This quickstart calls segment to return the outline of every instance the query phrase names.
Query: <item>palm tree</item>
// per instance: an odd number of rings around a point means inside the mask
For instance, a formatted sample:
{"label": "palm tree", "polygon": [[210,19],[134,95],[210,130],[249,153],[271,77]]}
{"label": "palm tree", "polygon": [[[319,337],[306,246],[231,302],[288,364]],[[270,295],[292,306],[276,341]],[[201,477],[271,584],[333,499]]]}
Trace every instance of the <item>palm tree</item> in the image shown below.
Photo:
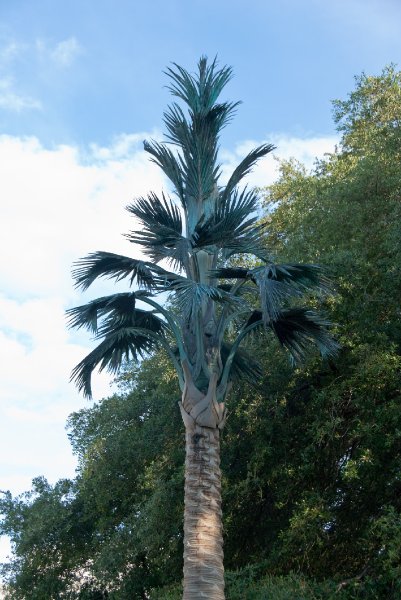
{"label": "palm tree", "polygon": [[[185,511],[184,520],[184,599],[224,599],[224,591],[219,454],[219,435],[227,416],[225,401],[234,378],[247,378],[254,381],[261,376],[261,368],[241,347],[242,342],[256,330],[275,336],[297,362],[303,358],[311,343],[315,343],[323,356],[334,354],[337,346],[327,331],[328,323],[311,310],[294,306],[294,299],[310,289],[325,290],[327,283],[319,266],[302,264],[274,264],[266,249],[263,229],[258,223],[258,198],[256,190],[237,187],[259,159],[273,150],[272,144],[263,144],[248,154],[236,168],[224,186],[219,185],[220,169],[217,160],[219,133],[232,117],[239,103],[216,102],[232,74],[230,67],[219,68],[201,57],[196,76],[175,64],[167,70],[172,94],[189,108],[187,116],[176,101],[163,114],[168,136],[166,143],[144,142],[144,148],[172,183],[176,199],[151,193],[126,208],[141,226],[127,235],[129,241],[142,247],[149,260],[140,260],[107,252],[95,252],[78,262],[73,273],[78,287],[85,290],[99,277],[128,281],[131,291],[102,297],[68,311],[70,327],[89,329],[100,343],[74,369],[72,377],[86,396],[91,397],[91,375],[95,368],[116,372],[124,361],[137,360],[157,348],[163,348],[175,366],[182,394],[179,404],[186,431]],[[243,256],[253,259],[253,267],[237,266]],[[167,291],[171,302],[162,302]]]}

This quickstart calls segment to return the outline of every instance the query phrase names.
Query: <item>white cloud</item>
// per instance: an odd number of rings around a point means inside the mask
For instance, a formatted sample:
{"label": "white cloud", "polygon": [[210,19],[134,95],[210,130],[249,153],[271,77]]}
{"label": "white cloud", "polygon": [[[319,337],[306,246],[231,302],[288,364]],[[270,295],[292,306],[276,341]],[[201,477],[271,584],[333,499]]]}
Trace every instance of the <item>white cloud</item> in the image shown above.
{"label": "white cloud", "polygon": [[79,54],[83,53],[83,48],[78,42],[75,37],[71,37],[58,43],[55,47],[50,53],[51,58],[58,66],[63,67],[67,67],[71,65],[75,60]]}
{"label": "white cloud", "polygon": [[0,108],[14,112],[21,112],[25,110],[37,110],[42,108],[40,101],[29,96],[21,94],[16,90],[12,79],[8,78],[0,79]]}
{"label": "white cloud", "polygon": [[[19,420],[37,411],[34,419],[43,422],[57,421],[63,424],[65,416],[64,404],[74,390],[68,385],[69,375],[73,367],[87,351],[87,345],[80,343],[66,329],[64,312],[65,306],[62,298],[47,297],[18,301],[3,297],[0,300],[0,378],[2,384],[0,391],[0,404],[5,414]],[[107,394],[107,388],[101,380],[101,388],[95,391]]]}
{"label": "white cloud", "polygon": [[[0,162],[2,166],[0,219],[2,223],[2,235],[0,239],[0,269],[4,289],[13,289],[15,294],[52,294],[56,296],[73,293],[70,273],[72,262],[91,251],[101,249],[128,253],[136,251],[121,234],[131,228],[132,223],[124,208],[134,196],[144,194],[151,189],[160,189],[163,179],[159,169],[148,160],[138,143],[134,144],[131,136],[120,136],[109,150],[103,149],[104,158],[100,160],[97,153],[87,152],[84,157],[76,147],[62,146],[49,150],[41,146],[36,138],[21,139],[0,135]],[[130,152],[123,155],[120,148],[125,145]]]}

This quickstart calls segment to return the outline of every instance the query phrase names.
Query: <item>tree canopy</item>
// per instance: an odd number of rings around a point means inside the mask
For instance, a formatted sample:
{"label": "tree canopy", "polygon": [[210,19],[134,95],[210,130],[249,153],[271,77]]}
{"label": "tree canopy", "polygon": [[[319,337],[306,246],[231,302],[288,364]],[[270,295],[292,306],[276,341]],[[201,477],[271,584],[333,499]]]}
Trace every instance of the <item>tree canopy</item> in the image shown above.
{"label": "tree canopy", "polygon": [[[215,409],[220,412],[232,379],[239,376],[254,380],[262,373],[256,361],[242,354],[241,343],[258,328],[274,335],[296,361],[302,360],[311,344],[315,344],[323,356],[333,356],[339,347],[327,331],[328,321],[311,310],[290,303],[310,290],[327,291],[327,281],[317,264],[275,264],[267,248],[262,225],[258,223],[258,190],[238,187],[257,162],[275,148],[272,144],[263,144],[248,153],[234,170],[225,185],[220,183],[221,169],[217,159],[220,132],[231,119],[239,103],[217,101],[232,74],[230,67],[219,68],[215,59],[211,64],[202,56],[195,76],[176,64],[167,70],[172,95],[185,106],[173,101],[164,114],[166,142],[144,141],[144,148],[170,181],[175,198],[150,192],[147,197],[138,198],[126,208],[135,219],[137,229],[127,234],[128,240],[141,248],[150,262],[99,250],[78,261],[73,273],[77,287],[86,291],[98,277],[127,281],[131,291],[100,298],[68,311],[70,327],[88,329],[99,343],[74,369],[72,377],[86,396],[91,397],[91,374],[97,368],[116,373],[125,360],[136,360],[161,347],[167,352],[176,370],[182,391],[189,375],[198,389],[205,392],[215,375],[217,381]],[[259,261],[255,267],[235,268],[231,262],[244,256]],[[171,305],[166,308],[159,296],[168,292]],[[166,262],[174,271],[165,269]]]}

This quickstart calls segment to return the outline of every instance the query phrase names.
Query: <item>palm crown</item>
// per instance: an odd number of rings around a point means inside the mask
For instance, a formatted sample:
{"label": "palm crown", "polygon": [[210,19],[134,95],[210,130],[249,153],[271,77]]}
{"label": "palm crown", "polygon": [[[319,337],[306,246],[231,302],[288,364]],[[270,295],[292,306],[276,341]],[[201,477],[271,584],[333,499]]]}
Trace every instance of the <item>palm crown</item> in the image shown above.
{"label": "palm crown", "polygon": [[[85,395],[91,396],[91,373],[97,368],[116,372],[125,360],[136,360],[158,347],[164,347],[173,362],[183,389],[186,369],[199,389],[206,390],[212,372],[218,380],[217,400],[222,401],[231,380],[236,376],[257,377],[261,369],[240,347],[242,341],[257,328],[272,332],[297,361],[302,359],[311,343],[315,343],[323,355],[333,354],[338,346],[328,333],[326,321],[308,308],[295,308],[292,299],[313,288],[325,290],[327,282],[319,266],[300,264],[274,264],[266,249],[262,227],[257,222],[258,197],[256,190],[237,187],[259,159],[275,149],[271,144],[264,144],[251,151],[235,169],[225,186],[219,185],[220,170],[217,158],[219,134],[234,114],[238,103],[217,102],[220,93],[231,77],[231,68],[218,69],[215,60],[209,66],[205,58],[200,59],[195,77],[176,64],[168,72],[171,93],[188,107],[188,115],[175,101],[163,115],[168,137],[166,143],[144,142],[144,148],[173,184],[176,199],[152,193],[137,200],[126,208],[141,226],[127,235],[129,241],[140,246],[149,260],[140,260],[107,252],[95,252],[78,262],[73,273],[77,286],[85,290],[99,277],[128,280],[131,291],[103,297],[67,311],[71,328],[86,327],[100,343],[74,369],[72,377]],[[241,255],[253,256],[253,268],[235,266]],[[163,304],[157,296],[166,292],[170,294],[170,304]]]}

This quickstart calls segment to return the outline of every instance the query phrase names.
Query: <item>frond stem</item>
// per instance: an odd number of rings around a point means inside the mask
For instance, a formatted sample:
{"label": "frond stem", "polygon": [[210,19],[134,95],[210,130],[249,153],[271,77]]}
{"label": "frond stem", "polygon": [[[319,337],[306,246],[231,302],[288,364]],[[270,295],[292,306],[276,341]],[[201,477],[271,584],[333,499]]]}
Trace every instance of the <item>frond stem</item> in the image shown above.
{"label": "frond stem", "polygon": [[136,328],[141,334],[145,336],[153,339],[161,344],[168,354],[176,370],[178,378],[181,391],[183,391],[184,387],[184,381],[182,368],[173,351],[166,339],[160,335],[152,332],[146,329]]}
{"label": "frond stem", "polygon": [[[221,313],[216,333],[216,337],[218,341],[219,346],[221,345],[227,325],[232,319],[235,315],[233,314],[231,319],[227,319],[227,314],[228,310],[227,307],[224,307]],[[240,288],[246,283],[246,280],[237,280],[230,290],[230,294],[235,295]]]}
{"label": "frond stem", "polygon": [[185,349],[183,339],[180,330],[171,314],[166,310],[158,303],[148,297],[141,297],[140,300],[152,306],[165,317],[168,323],[175,338],[178,348],[181,362],[188,359]]}
{"label": "frond stem", "polygon": [[259,320],[254,323],[248,326],[243,328],[238,335],[232,347],[225,363],[222,375],[219,386],[219,392],[224,394],[224,392],[227,387],[228,380],[232,364],[236,353],[242,341],[247,334],[255,328],[260,326],[264,322],[261,320]]}

